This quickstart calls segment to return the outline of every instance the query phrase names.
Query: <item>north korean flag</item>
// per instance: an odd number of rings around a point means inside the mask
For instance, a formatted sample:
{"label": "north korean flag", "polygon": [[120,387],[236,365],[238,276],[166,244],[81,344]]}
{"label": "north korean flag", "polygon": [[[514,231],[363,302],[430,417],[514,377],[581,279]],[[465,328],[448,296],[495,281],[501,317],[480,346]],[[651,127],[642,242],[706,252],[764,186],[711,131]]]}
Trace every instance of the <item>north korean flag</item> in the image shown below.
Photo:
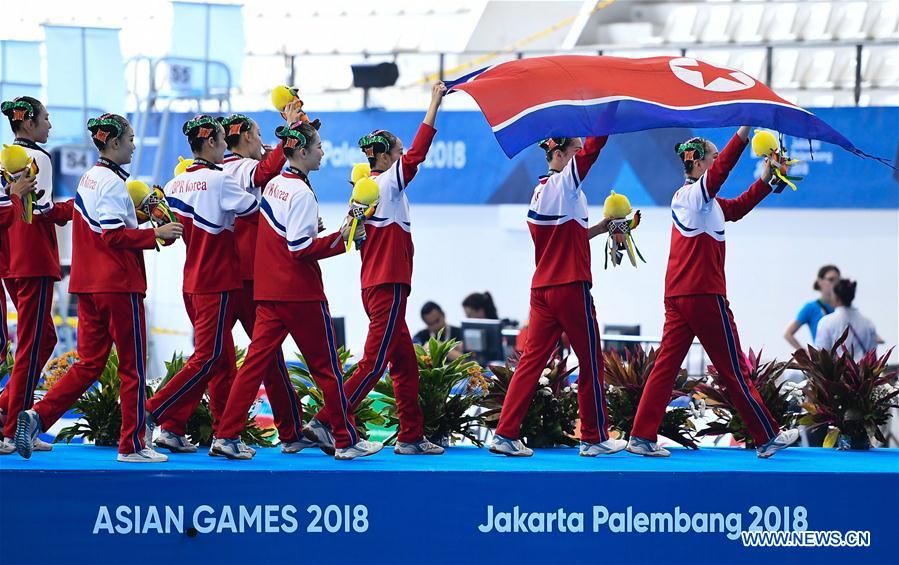
{"label": "north korean flag", "polygon": [[488,67],[447,83],[449,90],[468,92],[477,102],[505,153],[511,157],[525,148],[546,138],[612,134],[668,127],[711,127],[747,125],[769,128],[785,134],[833,143],[855,153],[860,153],[849,140],[808,111],[784,100],[759,81],[740,71],[717,66],[689,57],[626,58],[605,56],[559,55],[516,60]]}

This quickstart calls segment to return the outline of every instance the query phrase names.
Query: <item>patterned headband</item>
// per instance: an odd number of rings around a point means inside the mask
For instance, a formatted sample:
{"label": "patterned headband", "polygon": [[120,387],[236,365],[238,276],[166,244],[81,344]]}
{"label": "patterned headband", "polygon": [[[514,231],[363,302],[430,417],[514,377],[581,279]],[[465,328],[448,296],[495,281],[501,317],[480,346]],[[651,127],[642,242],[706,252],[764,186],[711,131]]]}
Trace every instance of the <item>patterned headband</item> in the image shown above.
{"label": "patterned headband", "polygon": [[307,137],[297,129],[293,129],[300,126],[301,122],[295,122],[289,126],[280,126],[276,129],[275,134],[278,138],[283,140],[284,146],[286,148],[294,149],[306,147],[307,141]]}
{"label": "patterned headband", "polygon": [[211,137],[216,128],[221,125],[220,121],[213,117],[208,115],[199,115],[185,123],[182,129],[184,135],[190,136],[190,132],[197,128],[200,128],[195,137],[198,138],[203,139]]}
{"label": "patterned headband", "polygon": [[117,120],[110,117],[110,114],[105,114],[97,118],[92,118],[87,121],[87,129],[92,132],[92,137],[97,140],[103,143],[107,141],[110,132],[100,128],[107,127],[112,128],[115,133],[114,139],[120,137],[123,132],[122,124]]}
{"label": "patterned headband", "polygon": [[14,121],[20,121],[26,119],[32,119],[36,113],[32,104],[26,100],[18,98],[11,101],[4,101],[0,106],[0,110],[3,114],[8,116]]}
{"label": "patterned headband", "polygon": [[374,147],[375,144],[381,144],[385,147],[385,151],[390,151],[391,145],[386,136],[381,134],[387,133],[383,130],[377,130],[359,139],[358,145],[368,157],[373,158],[375,154]]}
{"label": "patterned headband", "polygon": [[544,140],[539,143],[539,146],[547,152],[547,153],[555,149],[560,149],[568,142],[568,138],[560,137],[552,137]]}
{"label": "patterned headband", "polygon": [[221,122],[226,132],[226,136],[238,135],[250,129],[253,122],[253,120],[244,114],[236,113],[222,119]]}
{"label": "patterned headband", "polygon": [[688,141],[677,146],[677,153],[682,156],[684,161],[701,160],[705,157],[705,145],[703,141]]}

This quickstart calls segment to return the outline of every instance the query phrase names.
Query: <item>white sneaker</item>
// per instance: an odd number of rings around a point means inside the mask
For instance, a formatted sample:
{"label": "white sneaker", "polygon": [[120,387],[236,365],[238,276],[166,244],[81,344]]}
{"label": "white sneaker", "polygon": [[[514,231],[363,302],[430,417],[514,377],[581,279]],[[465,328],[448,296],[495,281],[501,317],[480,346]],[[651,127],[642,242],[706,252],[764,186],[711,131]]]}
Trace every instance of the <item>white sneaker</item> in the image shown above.
{"label": "white sneaker", "polygon": [[16,452],[15,442],[13,438],[0,438],[0,455],[8,455]]}
{"label": "white sneaker", "polygon": [[156,447],[166,449],[173,453],[193,453],[197,452],[197,446],[189,442],[186,437],[177,435],[165,429],[161,429],[159,436],[154,443]]}
{"label": "white sneaker", "polygon": [[145,448],[140,451],[126,454],[119,453],[116,461],[130,463],[159,463],[168,461],[168,457],[150,448]]}
{"label": "white sneaker", "polygon": [[527,447],[519,440],[513,440],[496,434],[493,438],[488,449],[491,453],[517,457],[529,457],[533,455],[533,450]]}
{"label": "white sneaker", "polygon": [[329,455],[335,455],[335,445],[333,436],[328,426],[324,424],[314,417],[303,429],[303,435],[308,439],[314,442],[324,452]]}
{"label": "white sneaker", "polygon": [[39,438],[35,438],[33,447],[33,451],[48,452],[53,450],[53,446],[49,443],[44,441]]}
{"label": "white sneaker", "polygon": [[281,454],[295,454],[307,448],[319,446],[316,442],[310,440],[303,436],[301,436],[297,441],[291,442],[282,442],[280,445]]}
{"label": "white sneaker", "polygon": [[374,441],[360,440],[354,445],[349,447],[336,449],[335,459],[340,460],[351,460],[360,457],[364,457],[376,454],[383,448],[383,443]]}
{"label": "white sneaker", "polygon": [[145,411],[145,426],[144,443],[146,447],[150,448],[153,444],[153,435],[156,425],[151,413],[149,411]]}
{"label": "white sneaker", "polygon": [[628,442],[622,439],[609,439],[600,443],[596,443],[580,442],[580,456],[593,457],[600,455],[607,455],[617,453],[627,448]]}
{"label": "white sneaker", "polygon": [[27,410],[19,413],[17,420],[17,425],[15,437],[15,443],[17,451],[23,458],[28,459],[31,457],[37,436],[43,431],[41,421],[39,415],[33,410]]}
{"label": "white sneaker", "polygon": [[[244,451],[250,453],[251,457],[256,455],[256,449],[246,444],[239,440],[239,448]],[[223,454],[215,451],[214,449],[216,437],[212,437],[213,440],[208,451],[208,456],[223,456]]]}
{"label": "white sneaker", "polygon": [[431,442],[427,438],[423,438],[417,442],[397,442],[394,449],[394,454],[407,455],[441,455],[445,452],[444,448]]}
{"label": "white sneaker", "polygon": [[757,456],[760,458],[769,458],[778,451],[786,448],[795,443],[799,437],[798,429],[782,430],[777,436],[758,448],[757,449]]}
{"label": "white sneaker", "polygon": [[251,460],[256,453],[251,451],[238,439],[222,439],[216,438],[213,442],[210,448],[209,454],[214,456],[217,455],[223,456],[229,459],[240,460]]}
{"label": "white sneaker", "polygon": [[633,436],[631,436],[626,448],[628,452],[643,456],[654,457],[670,457],[670,452],[666,449],[661,447],[655,442]]}

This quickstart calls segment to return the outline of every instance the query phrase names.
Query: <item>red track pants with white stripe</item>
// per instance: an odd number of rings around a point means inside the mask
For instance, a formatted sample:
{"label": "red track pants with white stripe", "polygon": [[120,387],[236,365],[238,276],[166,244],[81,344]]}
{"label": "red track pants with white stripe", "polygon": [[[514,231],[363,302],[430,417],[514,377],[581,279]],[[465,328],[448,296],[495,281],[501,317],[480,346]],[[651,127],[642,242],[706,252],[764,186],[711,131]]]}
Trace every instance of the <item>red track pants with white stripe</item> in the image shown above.
{"label": "red track pants with white stripe", "polygon": [[[7,324],[7,318],[6,295],[3,283],[0,280],[0,318],[2,318],[2,325],[0,325],[0,363],[5,362],[7,356],[9,345],[9,336]],[[0,392],[0,413],[4,419],[7,414],[7,402],[8,394],[6,389]],[[0,380],[7,375],[0,374]],[[4,434],[1,428],[0,430],[0,435]]]}
{"label": "red track pants with white stripe", "polygon": [[608,440],[608,423],[604,394],[604,367],[599,329],[589,283],[585,282],[574,282],[567,284],[532,289],[530,303],[531,311],[525,350],[513,375],[502,409],[496,433],[510,439],[518,439],[522,422],[526,415],[541,375],[563,332],[567,335],[579,363],[578,390],[578,403],[582,441],[592,443]]}
{"label": "red track pants with white stripe", "polygon": [[[344,384],[344,390],[352,410],[365,398],[382,376],[389,365],[400,423],[397,439],[401,442],[417,442],[423,438],[423,415],[419,401],[419,378],[418,363],[411,336],[405,321],[406,304],[410,290],[407,285],[392,283],[362,289],[363,304],[370,321],[363,356],[353,374]],[[330,420],[320,411],[316,418],[333,426],[334,422]]]}
{"label": "red track pants with white stripe", "polygon": [[737,331],[727,299],[722,295],[705,294],[665,298],[665,321],[659,353],[641,397],[631,434],[640,438],[655,441],[673,389],[677,374],[694,338],[698,337],[718,373],[717,381],[723,386],[730,400],[749,429],[756,445],[762,445],[779,433],[779,427],[763,403],[760,395],[748,378],[750,368],[741,348]]}
{"label": "red track pants with white stripe", "polygon": [[[297,441],[302,433],[302,407],[290,380],[282,350],[278,348],[269,368],[264,372],[262,381],[265,387],[267,397],[271,406],[275,425],[281,442],[286,443]],[[235,294],[235,317],[241,324],[247,334],[252,340],[256,318],[256,303],[254,299],[254,284],[252,280],[245,280],[243,288]]]}
{"label": "red track pants with white stripe", "polygon": [[7,437],[13,437],[15,433],[17,416],[20,411],[30,409],[33,403],[33,394],[40,378],[42,369],[52,354],[57,342],[56,332],[51,313],[54,279],[47,277],[4,279],[17,311],[17,332],[18,340],[13,370],[6,388],[6,404],[7,420],[4,426],[3,435]]}
{"label": "red track pants with white stripe", "polygon": [[[6,293],[1,280],[0,283],[0,318],[2,318],[2,325],[0,325],[0,362],[5,361],[8,349],[9,341],[9,337],[7,323]],[[5,410],[5,396],[4,394],[1,401],[0,399],[0,410]]]}
{"label": "red track pants with white stripe", "polygon": [[151,412],[154,421],[168,431],[177,435],[184,435],[187,421],[199,404],[208,382],[210,395],[210,407],[213,418],[213,434],[218,437],[218,428],[236,371],[236,358],[231,330],[234,318],[234,291],[206,294],[183,294],[188,315],[194,327],[194,352],[180,371],[147,402],[147,410]]}
{"label": "red track pants with white stripe", "polygon": [[105,367],[112,345],[115,344],[118,357],[118,374],[120,378],[120,400],[122,419],[119,452],[126,454],[142,450],[145,424],[146,380],[145,370],[146,352],[146,340],[143,295],[136,293],[99,293],[95,294],[79,294],[78,313],[77,347],[79,359],[34,408],[41,418],[44,430],[49,429],[81,396],[98,379]]}
{"label": "red track pants with white stripe", "polygon": [[[271,360],[280,349],[286,336],[290,334],[299,348],[316,385],[322,392],[330,422],[337,422],[331,429],[337,448],[349,447],[358,441],[354,422],[340,383],[342,372],[337,353],[330,313],[326,301],[281,302],[258,301],[254,334],[245,360],[232,387],[223,419],[217,437],[227,439],[237,439],[244,428],[249,408],[255,399],[264,374],[271,366]],[[301,412],[294,416],[301,421]]]}

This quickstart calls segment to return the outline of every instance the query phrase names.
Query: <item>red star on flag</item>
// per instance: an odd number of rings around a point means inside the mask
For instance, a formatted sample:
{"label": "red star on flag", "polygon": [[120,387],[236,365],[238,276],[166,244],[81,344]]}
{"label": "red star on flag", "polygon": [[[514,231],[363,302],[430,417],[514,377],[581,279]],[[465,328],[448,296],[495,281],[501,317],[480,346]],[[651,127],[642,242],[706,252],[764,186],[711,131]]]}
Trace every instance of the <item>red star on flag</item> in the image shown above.
{"label": "red star on flag", "polygon": [[723,78],[730,81],[734,81],[732,74],[735,71],[728,69],[722,69],[696,59],[697,67],[684,67],[701,73],[704,87],[706,87],[718,78]]}

